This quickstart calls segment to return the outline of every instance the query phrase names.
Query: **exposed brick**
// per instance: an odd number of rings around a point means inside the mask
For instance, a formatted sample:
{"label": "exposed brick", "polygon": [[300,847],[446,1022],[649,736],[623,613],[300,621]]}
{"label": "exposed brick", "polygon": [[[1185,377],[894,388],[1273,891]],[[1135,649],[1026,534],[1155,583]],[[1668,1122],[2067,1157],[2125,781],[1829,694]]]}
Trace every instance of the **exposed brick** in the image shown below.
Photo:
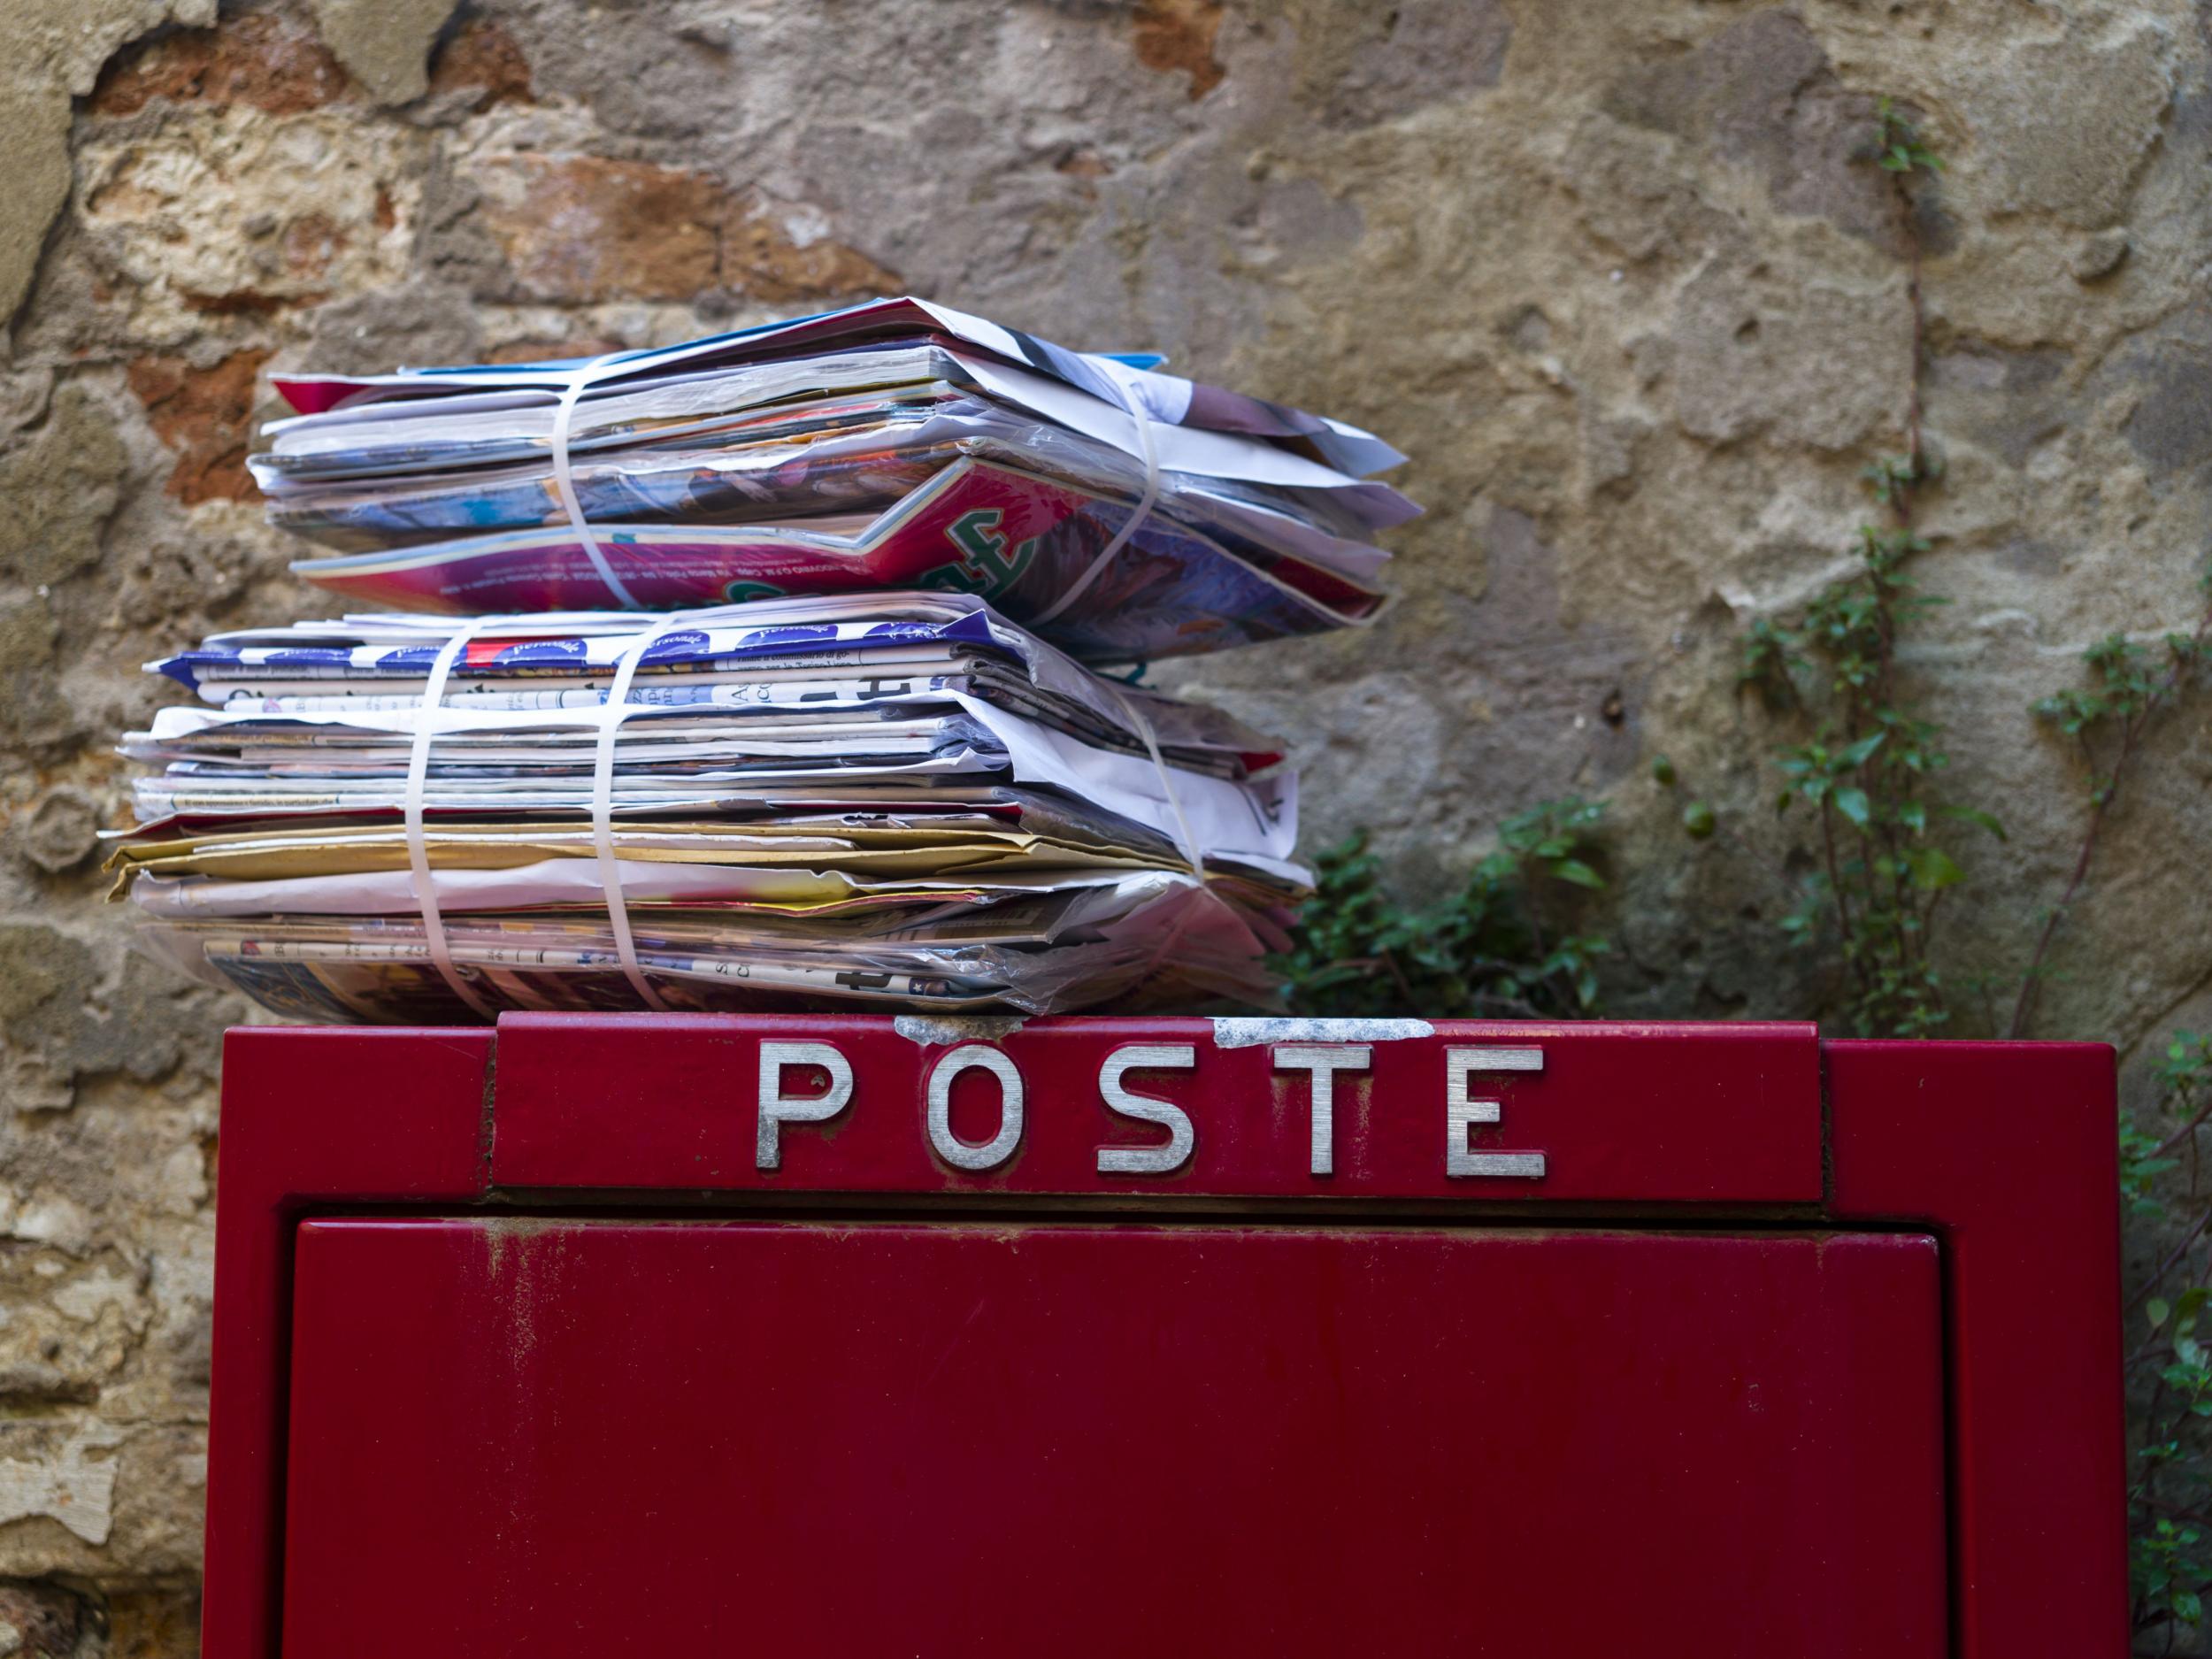
{"label": "exposed brick", "polygon": [[722,279],[730,288],[749,298],[777,305],[798,301],[900,293],[905,285],[898,276],[848,246],[823,238],[801,244],[771,215],[749,211],[733,219],[725,230]]}
{"label": "exposed brick", "polygon": [[0,1580],[0,1624],[15,1631],[17,1645],[9,1650],[12,1659],[74,1659],[83,1618],[78,1600],[66,1591],[50,1585],[28,1581]]}
{"label": "exposed brick", "polygon": [[345,247],[348,239],[344,229],[326,213],[311,212],[293,220],[285,227],[280,248],[287,270],[295,277],[315,279],[324,275],[336,254]]}
{"label": "exposed brick", "polygon": [[532,102],[533,91],[529,65],[513,35],[495,19],[476,19],[466,23],[444,42],[430,69],[430,92],[433,96],[471,90],[479,93],[472,108],[479,112],[503,102]]}
{"label": "exposed brick", "polygon": [[478,176],[483,189],[483,222],[503,253],[514,285],[526,298],[589,302],[617,298],[683,300],[716,285],[718,276],[720,225],[729,211],[729,198],[719,183],[707,175],[637,162],[590,157],[517,155],[486,162]]}
{"label": "exposed brick", "polygon": [[275,115],[295,114],[328,104],[346,93],[350,81],[344,70],[307,25],[277,12],[253,12],[225,20],[215,28],[182,31],[156,38],[117,56],[100,76],[90,102],[94,113],[117,117],[134,113],[156,100],[227,106],[242,103]]}
{"label": "exposed brick", "polygon": [[1133,43],[1136,57],[1146,67],[1163,73],[1181,71],[1189,74],[1189,98],[1198,100],[1221,82],[1225,72],[1214,50],[1224,13],[1222,0],[1141,0],[1133,20]]}
{"label": "exposed brick", "polygon": [[200,1597],[194,1588],[134,1589],[109,1595],[107,1659],[191,1659],[199,1653]]}
{"label": "exposed brick", "polygon": [[768,303],[899,291],[897,276],[851,248],[826,238],[800,241],[775,214],[742,205],[710,175],[633,161],[525,154],[488,161],[477,176],[483,194],[482,222],[502,250],[512,285],[525,298],[592,303],[612,299],[686,300],[720,285]]}
{"label": "exposed brick", "polygon": [[216,294],[188,288],[179,290],[180,299],[196,312],[218,316],[266,316],[290,303],[310,302],[324,297],[319,294],[302,296],[275,296],[250,289],[239,289]]}
{"label": "exposed brick", "polygon": [[238,350],[207,370],[196,370],[184,359],[167,357],[144,357],[128,365],[129,384],[146,408],[156,434],[178,457],[168,484],[169,493],[188,505],[211,499],[245,499],[254,490],[245,464],[257,372],[272,353],[264,348]]}

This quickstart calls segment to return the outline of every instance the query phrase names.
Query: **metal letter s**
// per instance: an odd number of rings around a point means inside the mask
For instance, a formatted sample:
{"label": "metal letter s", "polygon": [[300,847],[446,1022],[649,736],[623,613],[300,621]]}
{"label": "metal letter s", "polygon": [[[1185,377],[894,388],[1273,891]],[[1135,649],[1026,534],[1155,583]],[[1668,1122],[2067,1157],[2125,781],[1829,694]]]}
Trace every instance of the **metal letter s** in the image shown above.
{"label": "metal letter s", "polygon": [[1194,1147],[1194,1132],[1190,1118],[1177,1104],[1133,1093],[1124,1085],[1125,1073],[1133,1069],[1192,1069],[1196,1065],[1194,1044],[1128,1044],[1111,1051],[1102,1065],[1098,1085],[1108,1109],[1123,1117],[1164,1125],[1170,1132],[1166,1143],[1142,1147],[1109,1147],[1098,1148],[1096,1167],[1099,1173],[1164,1174],[1178,1169],[1191,1158]]}

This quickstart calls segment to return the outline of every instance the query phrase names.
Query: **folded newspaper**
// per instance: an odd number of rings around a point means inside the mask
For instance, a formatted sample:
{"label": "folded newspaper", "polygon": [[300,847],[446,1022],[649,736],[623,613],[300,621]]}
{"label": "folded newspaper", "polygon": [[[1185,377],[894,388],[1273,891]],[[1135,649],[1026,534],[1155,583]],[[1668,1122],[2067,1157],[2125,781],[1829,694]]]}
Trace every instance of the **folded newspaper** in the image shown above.
{"label": "folded newspaper", "polygon": [[277,376],[296,417],[268,423],[250,464],[277,523],[327,548],[293,568],[344,599],[444,613],[579,609],[672,610],[783,596],[916,588],[972,594],[1086,662],[1134,662],[1369,623],[1386,602],[1372,534],[1419,510],[1372,476],[1404,457],[1360,428],[1158,372],[1156,358],[1075,353],[949,308],[900,298],[661,349],[584,361],[411,371],[372,377]]}
{"label": "folded newspaper", "polygon": [[605,611],[452,618],[389,613],[220,635],[151,666],[196,694],[125,739],[124,754],[161,768],[134,783],[140,826],[118,837],[111,860],[158,949],[200,978],[235,986],[276,1012],[319,1021],[441,1021],[511,1009],[1070,1008],[1266,1000],[1273,986],[1265,964],[1309,879],[1293,859],[1296,794],[1274,744],[1224,715],[1102,679],[966,593],[890,591],[749,603],[656,618]]}

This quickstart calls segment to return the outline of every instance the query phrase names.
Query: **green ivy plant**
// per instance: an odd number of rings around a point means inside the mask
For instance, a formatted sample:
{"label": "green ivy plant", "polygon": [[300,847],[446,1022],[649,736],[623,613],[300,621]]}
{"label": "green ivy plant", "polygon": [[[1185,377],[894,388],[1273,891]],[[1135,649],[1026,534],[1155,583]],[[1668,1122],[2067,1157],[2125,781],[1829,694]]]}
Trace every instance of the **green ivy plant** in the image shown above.
{"label": "green ivy plant", "polygon": [[2121,1189],[2130,1216],[2154,1223],[2177,1220],[2169,1203],[2183,1204],[2194,1218],[2138,1290],[2128,1313],[2142,1321],[2143,1340],[2127,1358],[2131,1380],[2150,1385],[2129,1497],[2134,1624],[2139,1632],[2175,1632],[2203,1624],[2205,1595],[2212,1585],[2212,1386],[2211,1260],[2212,1199],[2200,1187],[2199,1135],[2212,1121],[2212,1033],[2176,1032],[2156,1071],[2159,1101],[2154,1123],[2147,1128],[2122,1118],[2120,1139]]}
{"label": "green ivy plant", "polygon": [[[2212,1263],[2205,1261],[2212,1202],[2200,1189],[2200,1133],[2212,1119],[2212,1035],[2180,1030],[2172,1035],[2155,1072],[2161,1099],[2154,1128],[2142,1127],[2121,1113],[2117,1166],[2124,1217],[2131,1225],[2154,1230],[2180,1221],[2164,1194],[2177,1187],[2188,1217],[2178,1244],[2165,1253],[2130,1303],[2146,1319],[2147,1335],[2127,1361],[2131,1380],[2154,1367],[2150,1394],[2137,1427],[2135,1471],[2130,1494],[2130,1546],[2135,1629],[2171,1650],[2180,1631],[2202,1632],[2207,1589],[2212,1588],[2212,1360],[2208,1362],[2204,1317],[2212,1299]],[[2144,735],[2201,677],[2212,643],[2212,572],[2207,572],[2205,606],[2194,632],[2168,634],[2160,649],[2113,634],[2084,652],[2085,682],[2032,704],[2032,711],[2077,743],[2083,763],[2087,811],[2080,846],[2060,897],[2047,914],[2019,984],[2007,1035],[2030,1035],[2056,938],[2085,892],[2108,818],[2141,752]],[[2176,1294],[2161,1294],[2176,1280],[2185,1286]]]}
{"label": "green ivy plant", "polygon": [[1301,1013],[1330,1017],[1589,1018],[1601,1000],[1598,964],[1612,949],[1608,938],[1578,925],[1586,895],[1606,885],[1594,860],[1603,805],[1568,797],[1542,803],[1501,823],[1495,849],[1478,861],[1459,887],[1434,902],[1408,905],[1389,895],[1364,832],[1323,853],[1316,864],[1317,892],[1302,911],[1290,951],[1279,964],[1291,981],[1290,1004]]}
{"label": "green ivy plant", "polygon": [[1941,172],[1942,163],[1887,97],[1877,103],[1873,157],[1893,179],[1900,234],[1909,255],[1913,349],[1901,454],[1878,456],[1861,474],[1883,522],[1860,526],[1852,571],[1821,591],[1797,618],[1756,621],[1745,638],[1740,683],[1759,687],[1771,704],[1794,710],[1810,733],[1779,753],[1778,811],[1809,810],[1819,836],[1819,864],[1780,926],[1799,948],[1833,950],[1843,970],[1843,1022],[1857,1035],[1923,1037],[1939,1034],[1951,1019],[1947,990],[1931,951],[1942,901],[1967,875],[1948,839],[1949,825],[1966,822],[2003,839],[2003,826],[1985,810],[1936,798],[1934,780],[1948,764],[1941,724],[1911,699],[1895,671],[1899,637],[1940,601],[1920,591],[1906,567],[1930,546],[1915,526],[1918,493],[1941,477],[1940,463],[1924,441],[1919,387],[1924,319],[1918,278],[1921,250],[1912,191],[1916,179]]}
{"label": "green ivy plant", "polygon": [[1843,1018],[1855,1034],[1922,1037],[1936,1034],[1950,1019],[1946,987],[1930,953],[1939,908],[1967,872],[1945,842],[1946,824],[1967,822],[2002,840],[2003,826],[1985,810],[1935,798],[1932,781],[1949,764],[1939,725],[1908,698],[1893,666],[1899,634],[1936,602],[1918,591],[1904,567],[1927,543],[1909,529],[1885,529],[1862,528],[1856,569],[1820,593],[1799,618],[1755,624],[1745,642],[1741,678],[1813,725],[1812,735],[1785,749],[1776,759],[1783,781],[1777,810],[1809,810],[1818,832],[1820,861],[1781,926],[1795,946],[1836,951],[1846,985]]}
{"label": "green ivy plant", "polygon": [[2088,682],[2035,703],[2032,710],[2077,741],[2085,766],[2089,806],[2083,840],[2065,887],[2047,916],[2021,981],[2007,1034],[2017,1040],[2029,1034],[2055,936],[2080,895],[2093,864],[2105,823],[2148,728],[2196,683],[2212,649],[2212,570],[2200,583],[2208,600],[2193,633],[2168,633],[2162,655],[2118,634],[2101,641],[2084,653]]}
{"label": "green ivy plant", "polygon": [[1941,173],[1945,163],[1924,144],[1915,125],[1898,111],[1893,98],[1884,95],[1876,101],[1876,159],[1882,170],[1896,174],[1909,175],[1916,172]]}
{"label": "green ivy plant", "polygon": [[[1878,103],[1873,159],[1891,177],[1908,276],[1913,345],[1901,454],[1878,457],[1861,475],[1885,524],[1862,528],[1855,570],[1819,595],[1799,619],[1757,624],[1746,638],[1742,675],[1816,724],[1812,734],[1780,755],[1782,810],[1801,807],[1817,814],[1823,862],[1783,927],[1802,945],[1836,950],[1847,989],[1842,1018],[1861,1035],[1943,1035],[1953,1013],[1932,952],[1941,902],[1967,879],[1968,867],[1934,832],[1946,819],[1964,821],[2003,839],[2003,826],[1985,810],[1936,799],[1932,780],[1946,765],[1940,724],[1901,695],[1894,668],[1898,640],[1931,606],[1905,574],[1908,563],[1928,549],[1915,524],[1918,495],[1941,476],[1922,433],[1922,253],[1913,192],[1944,165],[1888,98]],[[2158,1368],[2141,1439],[2131,1523],[2137,1629],[2154,1632],[2201,1625],[2212,1571],[2212,1263],[2200,1263],[2212,1220],[2212,1202],[2197,1195],[2197,1136],[2212,1115],[2212,1066],[2204,1036],[2181,1032],[2171,1041],[2160,1075],[2168,1128],[2156,1133],[2122,1121],[2119,1150],[2123,1204],[2138,1225],[2166,1219],[2161,1190],[2188,1156],[2190,1225],[2138,1296],[2150,1334],[2131,1363]],[[2212,575],[2195,630],[2167,634],[2161,648],[2115,635],[2085,651],[2084,682],[2033,704],[2033,712],[2078,743],[2086,783],[2084,834],[2068,879],[2017,978],[1984,974],[1964,982],[2015,992],[2009,1020],[1988,1010],[1987,1027],[2015,1039],[2031,1036],[2055,942],[2084,895],[2108,817],[2151,727],[2200,680],[2212,641]],[[2175,1272],[2191,1284],[2172,1298],[2156,1293]]]}

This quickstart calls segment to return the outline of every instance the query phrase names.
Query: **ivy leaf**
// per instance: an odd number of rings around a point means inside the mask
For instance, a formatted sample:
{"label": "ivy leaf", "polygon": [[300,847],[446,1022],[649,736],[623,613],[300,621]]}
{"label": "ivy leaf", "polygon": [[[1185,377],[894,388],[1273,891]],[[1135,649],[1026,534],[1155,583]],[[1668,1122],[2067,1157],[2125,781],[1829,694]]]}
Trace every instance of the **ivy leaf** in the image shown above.
{"label": "ivy leaf", "polygon": [[2163,1298],[2153,1297],[2146,1303],[2146,1311],[2151,1329],[2155,1330],[2163,1325],[2171,1313],[2170,1304]]}
{"label": "ivy leaf", "polygon": [[1863,830],[1870,823],[1871,809],[1867,793],[1864,789],[1855,787],[1843,787],[1834,791],[1833,798],[1837,809],[1855,825]]}
{"label": "ivy leaf", "polygon": [[1465,1018],[1497,1013],[1502,1000],[1546,1018],[1574,1018],[1594,1011],[1601,992],[1591,962],[1609,949],[1603,936],[1569,937],[1547,955],[1538,951],[1532,886],[1555,875],[1574,885],[1603,886],[1588,856],[1602,818],[1602,804],[1571,798],[1543,802],[1500,823],[1497,847],[1479,859],[1457,887],[1407,904],[1382,886],[1383,864],[1358,834],[1316,858],[1316,891],[1274,962],[1291,984],[1291,1005],[1302,1013],[1356,1018],[1422,1011]]}
{"label": "ivy leaf", "polygon": [[1983,810],[1955,805],[1944,805],[1938,810],[1945,816],[1957,820],[1972,824],[1987,831],[2001,842],[2009,841],[2007,833],[2000,821],[1993,815]]}
{"label": "ivy leaf", "polygon": [[1924,891],[1935,891],[1953,886],[1964,879],[1966,872],[1940,849],[1931,847],[1914,848],[1904,855],[1904,862],[1915,886]]}
{"label": "ivy leaf", "polygon": [[1596,1004],[1600,992],[1599,981],[1594,969],[1586,964],[1583,964],[1575,974],[1575,990],[1579,1005],[1586,1010]]}
{"label": "ivy leaf", "polygon": [[1837,752],[1835,761],[1839,769],[1861,765],[1879,749],[1889,734],[1884,731],[1878,731]]}

